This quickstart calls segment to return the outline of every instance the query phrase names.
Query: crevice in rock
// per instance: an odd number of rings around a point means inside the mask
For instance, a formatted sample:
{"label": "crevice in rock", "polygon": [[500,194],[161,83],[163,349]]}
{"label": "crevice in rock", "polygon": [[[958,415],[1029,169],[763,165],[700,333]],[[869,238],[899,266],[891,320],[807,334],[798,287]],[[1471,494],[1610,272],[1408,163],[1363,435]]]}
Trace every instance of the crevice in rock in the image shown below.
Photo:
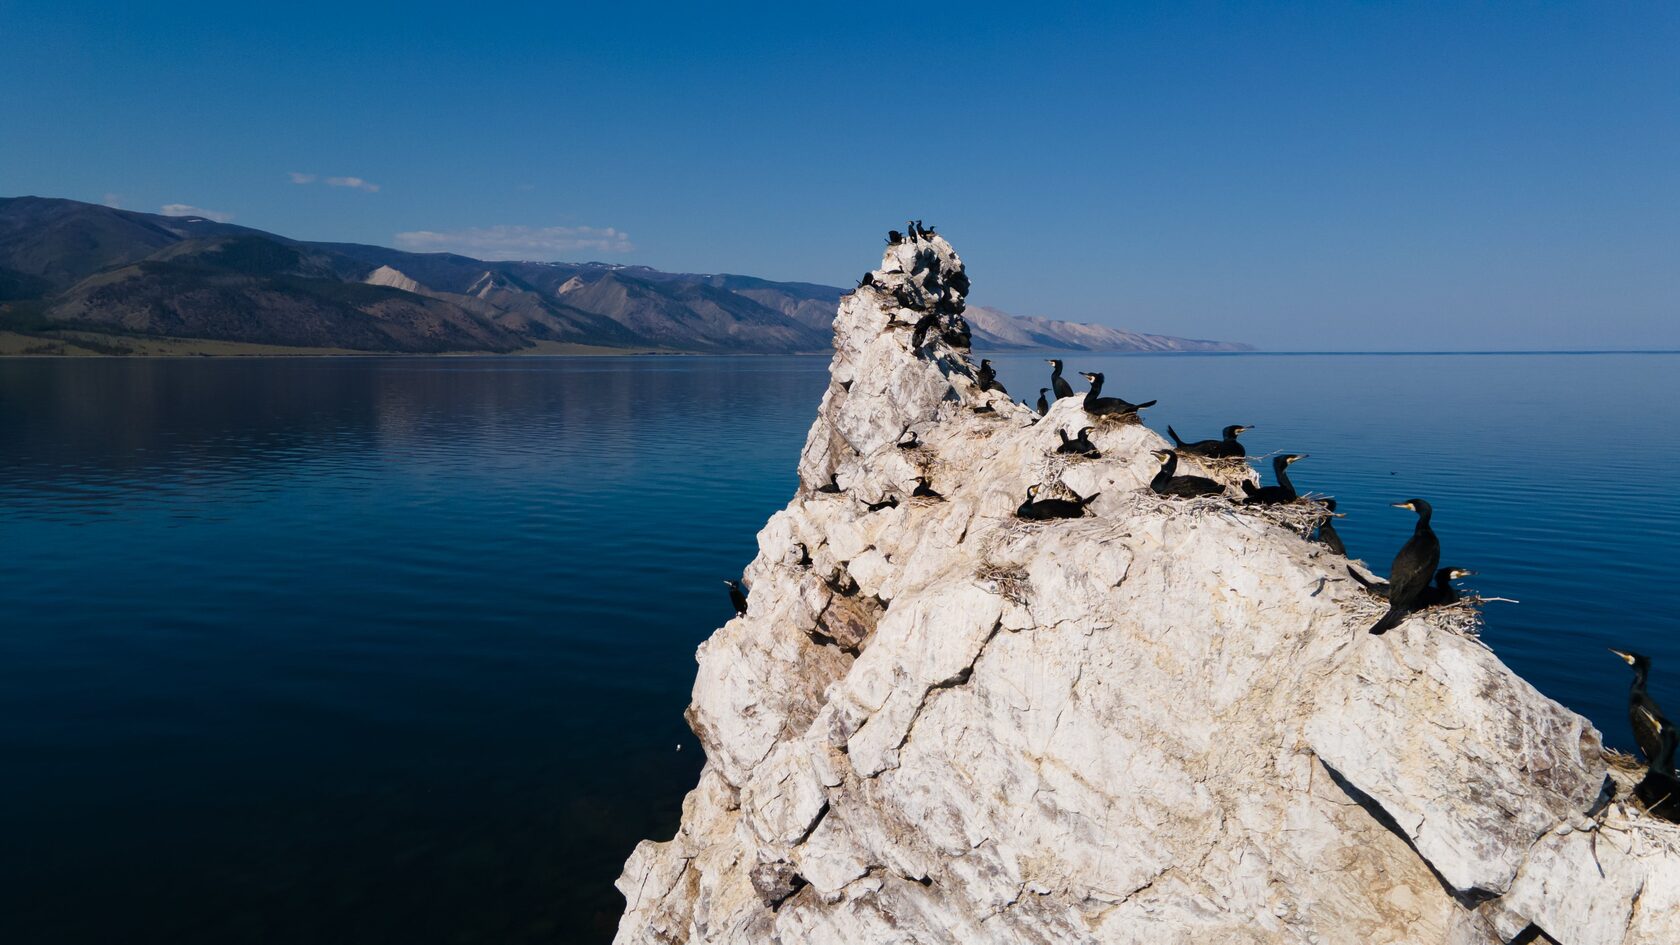
{"label": "crevice in rock", "polygon": [[952,676],[931,685],[923,694],[919,705],[896,748],[901,748],[908,743],[920,718],[933,694],[938,691],[948,690],[968,683],[972,676],[974,668],[985,653],[987,648],[1002,629],[1002,621],[1000,618],[977,649],[972,661]]}
{"label": "crevice in rock", "polygon": [[1464,909],[1473,910],[1483,903],[1498,897],[1498,893],[1476,888],[1465,891],[1459,890],[1446,881],[1431,862],[1419,852],[1411,837],[1377,801],[1349,781],[1335,768],[1319,756],[1318,761],[1332,781],[1347,797],[1367,812],[1375,821],[1404,842],[1427,868],[1446,893]]}
{"label": "crevice in rock", "polygon": [[792,846],[798,846],[806,842],[825,819],[831,808],[830,802],[825,800],[819,810],[805,830],[793,841]]}
{"label": "crevice in rock", "polygon": [[1541,943],[1541,945],[1559,945],[1556,941],[1536,924],[1531,923],[1509,941],[1508,945],[1534,945],[1534,943]]}

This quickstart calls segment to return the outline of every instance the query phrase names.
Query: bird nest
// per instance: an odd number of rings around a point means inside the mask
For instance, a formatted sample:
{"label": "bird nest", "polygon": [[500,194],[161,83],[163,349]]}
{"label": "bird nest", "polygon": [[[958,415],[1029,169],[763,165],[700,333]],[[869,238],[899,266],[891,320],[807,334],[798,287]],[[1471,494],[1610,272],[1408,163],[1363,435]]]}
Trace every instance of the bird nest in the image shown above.
{"label": "bird nest", "polygon": [[986,562],[976,571],[975,579],[979,585],[1018,605],[1025,606],[1029,603],[1031,583],[1027,572],[1021,567],[1002,563]]}
{"label": "bird nest", "polygon": [[1264,505],[1241,505],[1240,508],[1256,517],[1264,519],[1304,538],[1309,537],[1325,517],[1340,517],[1338,513],[1332,513],[1324,503],[1325,496],[1303,495],[1293,502]]}
{"label": "bird nest", "polygon": [[1139,425],[1143,422],[1138,412],[1133,411],[1124,413],[1099,415],[1090,417],[1094,424],[1106,426],[1118,426]]}

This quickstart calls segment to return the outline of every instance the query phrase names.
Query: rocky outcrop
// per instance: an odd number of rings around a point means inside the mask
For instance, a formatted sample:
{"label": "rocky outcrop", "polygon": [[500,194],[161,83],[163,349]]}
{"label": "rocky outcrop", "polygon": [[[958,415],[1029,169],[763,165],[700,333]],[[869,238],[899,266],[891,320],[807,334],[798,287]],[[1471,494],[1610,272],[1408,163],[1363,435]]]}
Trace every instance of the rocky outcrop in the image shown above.
{"label": "rocky outcrop", "polygon": [[[843,299],[836,317],[832,379],[800,461],[801,492],[759,533],[759,554],[746,571],[751,606],[702,644],[689,719],[708,756],[674,839],[640,844],[618,883],[627,900],[618,945],[665,943],[1302,943],[1362,945],[1543,941],[1595,945],[1680,942],[1680,829],[1600,793],[1628,775],[1608,765],[1596,730],[1510,672],[1458,617],[1425,611],[1381,638],[1365,633],[1381,608],[1345,577],[1343,560],[1301,536],[1302,510],[1260,511],[1217,498],[1165,501],[1145,489],[1161,439],[1140,424],[1107,422],[1092,432],[1103,458],[1077,461],[1054,453],[1058,432],[1088,423],[1077,400],[1058,401],[1042,421],[1001,393],[979,390],[958,334],[910,348],[918,309],[967,285],[959,258],[940,237],[889,248],[875,282]],[[1082,519],[1024,523],[1012,514],[1030,485],[1098,497]],[[944,500],[908,498],[915,476],[927,475]],[[907,429],[922,445],[897,447]],[[900,504],[870,512],[888,494]]]}

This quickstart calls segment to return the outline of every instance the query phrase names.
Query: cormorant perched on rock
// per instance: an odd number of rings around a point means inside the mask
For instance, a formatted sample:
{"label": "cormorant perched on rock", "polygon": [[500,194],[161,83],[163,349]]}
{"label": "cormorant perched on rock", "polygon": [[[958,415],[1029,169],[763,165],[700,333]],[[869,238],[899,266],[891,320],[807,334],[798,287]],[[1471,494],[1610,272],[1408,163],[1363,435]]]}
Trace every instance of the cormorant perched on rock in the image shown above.
{"label": "cormorant perched on rock", "polygon": [[921,349],[927,340],[927,335],[939,322],[939,313],[930,313],[921,317],[915,324],[912,336],[912,352],[921,357]]}
{"label": "cormorant perched on rock", "polygon": [[908,434],[908,440],[904,439],[902,433],[900,438],[895,445],[900,449],[913,449],[921,445],[918,434],[912,430],[906,430],[904,434]]}
{"label": "cormorant perched on rock", "polygon": [[1282,504],[1296,501],[1298,495],[1287,473],[1287,467],[1295,462],[1308,457],[1309,454],[1284,454],[1273,458],[1272,462],[1276,485],[1260,487],[1246,480],[1242,481],[1242,488],[1246,496],[1244,504],[1258,505],[1263,504]]}
{"label": "cormorant perched on rock", "polygon": [[917,484],[911,493],[912,497],[938,499],[944,499],[943,495],[932,488],[929,479],[924,476],[918,476],[915,480]]}
{"label": "cormorant perched on rock", "polygon": [[1317,525],[1317,540],[1337,555],[1346,556],[1346,548],[1333,524],[1333,514],[1336,510],[1337,504],[1334,498],[1325,499],[1325,505],[1330,514],[1321,518]]}
{"label": "cormorant perched on rock", "polygon": [[1063,363],[1061,359],[1045,359],[1052,366],[1051,383],[1051,388],[1056,398],[1071,397],[1074,393],[1069,382],[1062,377]]}
{"label": "cormorant perched on rock", "polygon": [[815,491],[819,493],[830,494],[838,494],[843,491],[839,485],[836,474],[831,473],[831,475],[829,483],[817,487]]}
{"label": "cormorant perched on rock", "polygon": [[869,512],[873,512],[889,508],[896,508],[899,502],[896,496],[888,495],[881,500],[873,503],[866,503],[866,507]]}
{"label": "cormorant perched on rock", "polygon": [[729,586],[729,594],[737,615],[742,616],[746,615],[748,611],[748,602],[740,581],[736,580],[725,580],[725,584]]}
{"label": "cormorant perched on rock", "polygon": [[1647,812],[1672,822],[1680,822],[1680,778],[1675,769],[1676,756],[1680,749],[1680,733],[1665,720],[1653,718],[1649,721],[1659,727],[1659,751],[1650,760],[1646,774],[1635,787],[1634,794],[1646,807]]}
{"label": "cormorant perched on rock", "polygon": [[[1473,576],[1476,572],[1466,569],[1451,567],[1444,567],[1436,570],[1433,583],[1425,588],[1418,598],[1416,609],[1452,603],[1460,600],[1460,594],[1451,582],[1469,576]],[[1384,599],[1389,599],[1391,587],[1388,582],[1368,579],[1354,570],[1350,565],[1346,571],[1372,595]]]}
{"label": "cormorant perched on rock", "polygon": [[796,566],[808,569],[812,566],[812,559],[807,546],[802,542],[796,542],[795,547],[799,550],[800,554],[799,560],[796,562]]}
{"label": "cormorant perched on rock", "polygon": [[869,287],[876,287],[873,271],[866,272],[858,284],[858,288]]}
{"label": "cormorant perched on rock", "polygon": [[1612,649],[1612,652],[1625,661],[1634,669],[1634,675],[1629,692],[1629,718],[1637,745],[1649,762],[1657,758],[1661,750],[1661,734],[1663,729],[1673,728],[1647,690],[1651,662],[1648,657],[1635,652]]}
{"label": "cormorant perched on rock", "polygon": [[982,391],[991,390],[1007,394],[1005,387],[996,381],[996,370],[992,368],[989,359],[982,359],[979,367],[976,372],[976,379]]}
{"label": "cormorant perched on rock", "polygon": [[1027,489],[1027,499],[1016,509],[1016,515],[1022,519],[1041,520],[1083,517],[1086,506],[1101,494],[1095,493],[1088,497],[1078,497],[1071,499],[1052,498],[1034,501],[1041,488],[1035,484]]}
{"label": "cormorant perched on rock", "polygon": [[1036,406],[1036,411],[1041,417],[1048,413],[1049,403],[1044,395],[1049,391],[1049,388],[1040,388],[1039,395]]}
{"label": "cormorant perched on rock", "polygon": [[921,221],[917,221],[921,231],[921,235],[923,239],[930,239],[936,235],[935,227],[931,226],[922,226]]}
{"label": "cormorant perched on rock", "polygon": [[887,241],[890,245],[901,245],[904,241],[904,235],[896,230],[889,230]]}
{"label": "cormorant perched on rock", "polygon": [[1076,437],[1071,439],[1067,435],[1065,430],[1057,430],[1062,442],[1055,451],[1061,454],[1072,454],[1093,459],[1101,458],[1101,454],[1087,435],[1092,428],[1088,426],[1080,429]]}
{"label": "cormorant perched on rock", "polygon": [[991,414],[995,413],[995,408],[989,404],[985,404],[973,407],[972,411],[977,414]]}
{"label": "cormorant perched on rock", "polygon": [[1213,458],[1242,457],[1247,454],[1237,437],[1255,427],[1240,425],[1230,425],[1223,428],[1221,440],[1210,439],[1189,443],[1183,442],[1170,424],[1167,430],[1177,449],[1183,453]]}
{"label": "cormorant perched on rock", "polygon": [[1161,467],[1150,483],[1150,489],[1158,495],[1191,498],[1208,495],[1219,495],[1224,493],[1224,486],[1209,478],[1188,475],[1182,476],[1175,475],[1178,462],[1177,454],[1171,450],[1158,450],[1151,453],[1161,463]]}
{"label": "cormorant perched on rock", "polygon": [[1084,408],[1088,413],[1098,416],[1115,416],[1135,413],[1139,410],[1157,404],[1156,400],[1133,404],[1117,397],[1100,397],[1104,377],[1102,373],[1081,373],[1092,386],[1084,397]]}
{"label": "cormorant perched on rock", "polygon": [[1418,514],[1418,520],[1412,536],[1395,556],[1390,571],[1389,611],[1371,628],[1370,633],[1380,635],[1398,624],[1419,605],[1420,600],[1439,565],[1440,547],[1438,539],[1431,528],[1432,506],[1423,499],[1413,499],[1393,506],[1412,510]]}
{"label": "cormorant perched on rock", "polygon": [[918,224],[916,220],[907,221],[906,228],[906,237],[909,241],[913,242],[918,239]]}

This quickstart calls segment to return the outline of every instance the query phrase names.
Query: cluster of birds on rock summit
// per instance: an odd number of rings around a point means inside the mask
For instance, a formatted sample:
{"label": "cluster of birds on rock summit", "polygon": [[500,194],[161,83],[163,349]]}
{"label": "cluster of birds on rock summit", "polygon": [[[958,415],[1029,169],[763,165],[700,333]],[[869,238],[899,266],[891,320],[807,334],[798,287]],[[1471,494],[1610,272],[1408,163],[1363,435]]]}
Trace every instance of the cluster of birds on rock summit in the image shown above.
{"label": "cluster of birds on rock summit", "polygon": [[[938,251],[918,248],[911,273],[891,272],[890,286],[869,272],[858,285],[892,298],[886,328],[902,327],[900,309],[916,314],[908,350],[919,360],[931,356],[923,349],[934,336],[959,351],[954,370],[969,372],[979,392],[1008,394],[989,359],[972,368],[961,352],[969,347],[970,331],[962,316],[969,283],[960,265],[944,272]],[[1393,505],[1416,514],[1415,529],[1393,558],[1387,581],[1366,577],[1347,562],[1344,569],[1367,593],[1388,605],[1369,633],[1378,636],[1403,623],[1412,614],[1462,600],[1453,582],[1476,573],[1465,568],[1441,565],[1441,543],[1433,528],[1434,509],[1426,499],[1412,498]],[[1646,691],[1651,661],[1640,653],[1612,650],[1635,670],[1629,697],[1629,719],[1649,769],[1634,792],[1651,813],[1680,823],[1680,775],[1676,771],[1680,734]],[[1181,457],[1206,465],[1235,460],[1246,472],[1247,453],[1239,438],[1256,426],[1231,423],[1215,438],[1186,442],[1170,424],[1166,429],[1173,447],[1151,451],[1159,466],[1147,488],[1168,500],[1224,497],[1228,486],[1211,477],[1178,473]],[[1311,502],[1310,537],[1338,556],[1349,557],[1333,522],[1340,514],[1334,497],[1304,498],[1290,478],[1289,468],[1309,454],[1283,453],[1272,457],[1273,483],[1265,486],[1245,477],[1240,480],[1243,506],[1272,506]],[[1060,428],[1053,453],[1081,459],[1100,459],[1102,454],[1089,433],[1106,422],[1138,423],[1139,411],[1157,405],[1154,399],[1134,403],[1104,392],[1105,374],[1080,372],[1089,385],[1080,405],[1092,422],[1072,432]],[[1066,496],[1048,494],[1043,484],[1031,484],[1014,515],[1030,522],[1082,518],[1099,493],[1081,496],[1059,483]],[[1047,416],[1054,401],[1078,396],[1064,375],[1064,361],[1051,357],[1048,385],[1039,389],[1036,405],[1019,402],[1039,417]],[[888,245],[901,246],[933,240],[934,229],[914,220],[887,235]],[[943,501],[924,468],[909,496],[913,499]],[[736,613],[746,615],[749,605],[740,581],[726,581]],[[869,513],[900,506],[897,496],[887,493],[872,501],[860,498]],[[857,592],[856,582],[848,579],[843,568],[826,582],[838,592]],[[919,434],[907,429],[898,437],[897,449],[923,449]],[[814,493],[834,495],[844,492],[834,472]],[[988,399],[970,408],[977,414],[997,413]],[[810,552],[800,544],[801,564],[810,567]]]}

